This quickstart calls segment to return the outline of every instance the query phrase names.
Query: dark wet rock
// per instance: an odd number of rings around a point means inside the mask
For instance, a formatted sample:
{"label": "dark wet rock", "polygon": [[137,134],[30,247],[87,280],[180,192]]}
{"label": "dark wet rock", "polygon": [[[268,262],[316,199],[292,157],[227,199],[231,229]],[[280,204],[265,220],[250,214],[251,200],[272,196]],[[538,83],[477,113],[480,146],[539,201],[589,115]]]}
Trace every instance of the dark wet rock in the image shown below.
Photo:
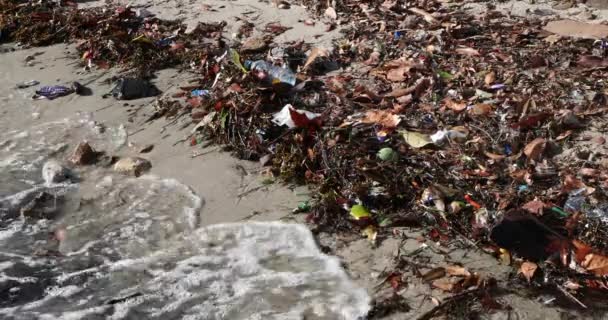
{"label": "dark wet rock", "polygon": [[147,145],[143,147],[139,150],[139,153],[148,153],[152,151],[154,147],[154,145],[150,144],[148,145]]}
{"label": "dark wet rock", "polygon": [[78,144],[78,145],[71,156],[68,159],[69,162],[75,165],[87,165],[95,163],[98,155],[92,147],[86,141]]}
{"label": "dark wet rock", "polygon": [[[3,272],[10,277],[17,278],[17,280],[10,279],[6,281],[0,282],[0,307],[4,308],[18,306],[41,299],[45,296],[46,290],[55,284],[50,272],[41,267],[34,267],[21,263],[17,263],[13,266]],[[26,281],[18,281],[18,278],[27,278],[32,280]]]}
{"label": "dark wet rock", "polygon": [[43,191],[44,192],[39,192],[28,202],[20,208],[20,215],[25,218],[38,219],[52,219],[58,211],[58,202],[60,202],[60,199],[53,195]]}

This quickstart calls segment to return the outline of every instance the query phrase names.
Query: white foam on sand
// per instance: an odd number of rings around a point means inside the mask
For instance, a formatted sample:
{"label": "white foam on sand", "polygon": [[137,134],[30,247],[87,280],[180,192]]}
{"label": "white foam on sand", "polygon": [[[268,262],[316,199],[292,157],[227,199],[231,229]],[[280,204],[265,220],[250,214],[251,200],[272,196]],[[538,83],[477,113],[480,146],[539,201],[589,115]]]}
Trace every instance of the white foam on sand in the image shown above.
{"label": "white foam on sand", "polygon": [[[358,319],[368,312],[370,299],[365,290],[356,286],[347,276],[338,259],[321,253],[310,231],[303,225],[272,222],[225,224],[201,227],[204,216],[204,200],[189,187],[176,180],[150,175],[134,178],[117,175],[108,170],[96,169],[78,184],[58,184],[44,188],[38,174],[27,184],[10,195],[0,197],[0,203],[15,205],[42,190],[69,198],[60,215],[51,220],[25,222],[20,219],[0,221],[7,224],[0,229],[0,285],[5,286],[14,295],[10,303],[0,304],[0,318],[5,319],[175,319],[210,320],[269,319]],[[80,128],[83,123],[57,122],[34,128],[27,135],[14,132],[6,145],[19,159],[5,162],[11,169],[22,172],[40,169],[44,161],[53,155],[60,143],[82,138],[73,132],[61,132]],[[34,250],[55,240],[49,240],[49,233],[58,228],[63,232],[62,240],[54,245],[60,257],[34,256]],[[8,153],[0,153],[0,162],[8,158]]]}
{"label": "white foam on sand", "polygon": [[[19,308],[0,309],[0,314],[18,319],[28,319],[34,315],[42,319],[62,319],[78,315],[104,314],[110,319],[125,319],[135,314],[144,319],[167,319],[172,318],[209,320],[214,319],[357,319],[363,317],[369,310],[370,299],[365,290],[356,286],[341,268],[339,259],[320,253],[310,232],[303,224],[260,223],[221,224],[194,230],[172,246],[136,259],[125,259],[106,265],[63,276],[61,281],[42,299]],[[60,287],[64,281],[84,277],[84,273],[90,274],[88,280],[79,286],[80,290],[66,283],[64,288]],[[106,304],[114,298],[117,303]]]}

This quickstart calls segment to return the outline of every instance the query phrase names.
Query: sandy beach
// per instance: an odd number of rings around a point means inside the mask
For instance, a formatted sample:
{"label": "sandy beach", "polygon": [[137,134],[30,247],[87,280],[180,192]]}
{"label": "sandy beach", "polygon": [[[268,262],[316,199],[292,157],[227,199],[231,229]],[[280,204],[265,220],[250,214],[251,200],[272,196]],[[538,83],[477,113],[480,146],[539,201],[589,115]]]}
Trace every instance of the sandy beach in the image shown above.
{"label": "sandy beach", "polygon": [[[118,68],[85,70],[83,62],[73,44],[59,44],[46,47],[22,48],[13,43],[1,45],[0,62],[0,129],[5,132],[25,129],[67,118],[76,119],[84,117],[107,128],[124,127],[128,136],[126,144],[111,153],[120,157],[137,156],[146,158],[152,165],[150,174],[163,178],[171,178],[187,186],[203,200],[200,215],[200,227],[224,223],[251,221],[279,221],[306,224],[305,215],[291,213],[299,204],[312,198],[310,192],[305,186],[284,183],[278,178],[269,183],[265,168],[257,162],[238,160],[221,146],[191,146],[189,138],[195,123],[187,116],[169,120],[146,121],[153,113],[157,97],[125,101],[101,97],[113,88],[111,78],[125,71]],[[315,232],[316,241],[324,253],[338,258],[347,274],[357,286],[364,288],[372,299],[381,301],[397,294],[407,300],[407,307],[387,315],[377,314],[368,319],[426,319],[427,314],[453,297],[420,277],[420,271],[398,275],[406,280],[397,291],[387,283],[388,272],[400,265],[412,264],[418,270],[447,266],[459,266],[484,278],[493,278],[501,290],[497,299],[508,308],[493,310],[492,314],[476,313],[481,319],[546,319],[579,318],[598,319],[605,316],[592,314],[593,306],[587,310],[567,308],[555,300],[556,294],[542,293],[535,296],[521,287],[509,287],[513,278],[518,276],[517,271],[487,253],[475,243],[463,237],[455,238],[447,245],[425,238],[421,228],[397,227],[377,236],[383,239],[372,245],[363,235]],[[332,48],[332,40],[340,38],[340,27],[328,33],[324,24],[306,25],[303,21],[314,20],[304,7],[293,5],[288,9],[281,9],[269,3],[252,0],[236,1],[187,1],[177,0],[155,1],[135,0],[127,3],[135,8],[143,8],[163,19],[180,19],[193,28],[197,22],[228,22],[225,38],[232,38],[240,26],[239,18],[246,16],[255,24],[254,35],[260,33],[261,26],[274,22],[294,27],[274,39],[276,44],[303,41],[318,47]],[[32,100],[35,88],[16,89],[15,84],[33,79],[44,85],[68,84],[76,80],[91,91],[90,95],[70,95],[52,100]],[[178,88],[194,76],[186,70],[166,69],[156,73],[152,81],[162,92],[162,98],[178,93]],[[551,10],[548,4],[524,5],[520,2],[509,2],[519,10]],[[592,9],[570,9],[558,11],[561,16],[582,17]],[[79,4],[80,9],[105,6],[107,1],[86,1]],[[482,12],[484,4],[472,3],[469,10]],[[447,315],[448,319],[464,319],[468,309],[463,307],[463,315]],[[608,17],[605,10],[592,10],[601,19]],[[426,262],[425,266],[407,258],[414,255]],[[141,154],[139,150],[148,145],[154,146],[149,153]],[[76,145],[70,145],[61,155],[66,157]],[[509,6],[501,2],[500,10],[509,10]],[[73,136],[69,141],[78,141],[79,137]],[[95,175],[84,172],[83,177]]]}

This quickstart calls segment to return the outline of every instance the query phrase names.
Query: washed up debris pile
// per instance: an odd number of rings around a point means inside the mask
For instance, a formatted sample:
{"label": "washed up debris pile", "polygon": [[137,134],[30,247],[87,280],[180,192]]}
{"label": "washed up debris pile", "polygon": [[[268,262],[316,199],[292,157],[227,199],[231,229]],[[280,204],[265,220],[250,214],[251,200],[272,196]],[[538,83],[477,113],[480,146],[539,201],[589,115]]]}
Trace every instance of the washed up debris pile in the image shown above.
{"label": "washed up debris pile", "polygon": [[[269,177],[309,184],[316,194],[306,219],[323,231],[361,232],[372,241],[389,235],[396,227],[424,225],[427,238],[446,244],[461,236],[499,258],[516,257],[526,279],[557,283],[575,297],[581,288],[608,289],[608,214],[605,133],[607,47],[605,40],[563,36],[544,30],[546,20],[508,16],[491,8],[479,15],[471,15],[460,5],[445,6],[436,1],[350,1],[343,1],[339,8],[328,7],[326,2],[304,1],[329,28],[342,27],[343,35],[331,50],[300,42],[275,44],[271,39],[286,30],[284,25],[265,26],[262,37],[251,36],[251,23],[242,18],[243,27],[232,44],[222,37],[223,24],[201,24],[191,33],[178,23],[138,17],[132,9],[80,10],[19,2],[1,2],[3,38],[36,46],[75,40],[87,66],[101,68],[114,65],[151,71],[168,66],[189,69],[196,77],[171,95],[162,96],[149,120],[189,116],[195,126],[187,140],[195,148],[207,141],[224,145],[242,158],[262,162]],[[538,267],[548,281],[533,277]]]}

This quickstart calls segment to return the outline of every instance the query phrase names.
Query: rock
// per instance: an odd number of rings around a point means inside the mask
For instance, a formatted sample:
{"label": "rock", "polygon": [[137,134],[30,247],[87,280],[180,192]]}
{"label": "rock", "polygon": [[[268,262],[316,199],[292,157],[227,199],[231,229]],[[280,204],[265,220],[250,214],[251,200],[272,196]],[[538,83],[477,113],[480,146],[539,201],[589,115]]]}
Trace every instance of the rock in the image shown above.
{"label": "rock", "polygon": [[119,159],[120,158],[116,156],[112,156],[104,154],[105,155],[101,155],[97,160],[97,165],[101,167],[108,168],[115,164]]}
{"label": "rock", "polygon": [[62,198],[58,198],[46,192],[37,192],[33,197],[19,209],[20,214],[23,218],[40,219],[51,219],[54,217],[58,210],[57,202],[61,202]]}
{"label": "rock", "polygon": [[594,39],[602,39],[608,37],[608,25],[595,24],[580,22],[572,20],[558,20],[549,22],[543,29],[546,31],[562,36],[567,37]]}
{"label": "rock", "polygon": [[241,51],[244,52],[257,52],[262,51],[268,48],[268,44],[266,40],[264,38],[256,37],[252,37],[254,38],[249,38],[244,41],[241,47]]}
{"label": "rock", "polygon": [[561,119],[561,123],[563,124],[565,128],[572,129],[579,129],[584,127],[583,123],[581,121],[574,113],[570,111],[563,115]]}
{"label": "rock", "polygon": [[120,173],[131,175],[138,177],[147,171],[152,167],[151,163],[147,160],[142,158],[136,157],[126,157],[128,158],[123,158],[119,160],[114,165],[114,170]]}
{"label": "rock", "polygon": [[155,145],[150,144],[148,145],[147,145],[143,147],[139,150],[139,153],[148,153],[153,150],[154,146]]}
{"label": "rock", "polygon": [[56,160],[49,160],[43,165],[42,172],[42,176],[44,180],[46,185],[50,185],[54,183],[59,183],[69,179],[69,170],[63,166]]}
{"label": "rock", "polygon": [[73,153],[68,159],[69,162],[75,165],[87,165],[92,164],[96,161],[97,153],[85,140],[84,142],[79,143]]}

